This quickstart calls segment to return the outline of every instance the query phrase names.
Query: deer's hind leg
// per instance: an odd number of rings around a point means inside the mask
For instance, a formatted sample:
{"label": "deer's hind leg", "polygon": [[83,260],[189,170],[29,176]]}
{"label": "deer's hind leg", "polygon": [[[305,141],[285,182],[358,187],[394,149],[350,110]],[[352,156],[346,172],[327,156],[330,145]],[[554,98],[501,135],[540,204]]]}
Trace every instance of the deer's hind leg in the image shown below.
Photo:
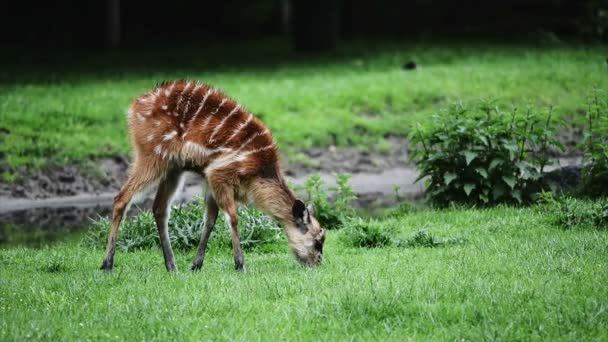
{"label": "deer's hind leg", "polygon": [[172,198],[181,183],[181,171],[174,170],[167,173],[165,177],[160,182],[153,206],[153,212],[157,227],[162,248],[166,268],[168,272],[177,271],[175,259],[170,240],[168,230],[168,222],[170,214]]}
{"label": "deer's hind leg", "polygon": [[112,271],[117,239],[120,226],[134,196],[139,193],[143,192],[146,188],[155,183],[159,178],[161,174],[160,169],[151,167],[149,164],[142,160],[137,159],[134,163],[128,179],[119,192],[114,198],[113,203],[113,211],[111,225],[107,243],[105,256],[102,264],[101,269],[107,271]]}

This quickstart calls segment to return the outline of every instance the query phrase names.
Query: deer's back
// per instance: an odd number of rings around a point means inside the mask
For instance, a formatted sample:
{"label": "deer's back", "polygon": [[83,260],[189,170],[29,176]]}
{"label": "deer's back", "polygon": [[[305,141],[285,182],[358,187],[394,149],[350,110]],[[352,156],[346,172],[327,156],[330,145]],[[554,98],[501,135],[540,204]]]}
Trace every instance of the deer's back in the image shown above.
{"label": "deer's back", "polygon": [[242,175],[257,174],[270,165],[274,167],[277,161],[277,154],[272,137],[266,126],[249,112],[223,93],[207,85],[196,82],[181,81],[163,83],[136,99],[131,106],[128,114],[131,137],[138,154],[182,165],[190,164],[195,165],[207,175],[219,170],[229,170]]}

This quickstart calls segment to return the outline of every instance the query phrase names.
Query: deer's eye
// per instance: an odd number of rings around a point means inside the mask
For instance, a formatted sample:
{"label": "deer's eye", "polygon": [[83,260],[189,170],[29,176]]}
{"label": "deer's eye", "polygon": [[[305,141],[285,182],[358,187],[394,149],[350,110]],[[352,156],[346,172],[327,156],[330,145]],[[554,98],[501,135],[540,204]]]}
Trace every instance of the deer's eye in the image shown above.
{"label": "deer's eye", "polygon": [[320,251],[318,252],[322,252],[323,246],[323,242],[319,240],[315,240],[314,245],[315,250]]}

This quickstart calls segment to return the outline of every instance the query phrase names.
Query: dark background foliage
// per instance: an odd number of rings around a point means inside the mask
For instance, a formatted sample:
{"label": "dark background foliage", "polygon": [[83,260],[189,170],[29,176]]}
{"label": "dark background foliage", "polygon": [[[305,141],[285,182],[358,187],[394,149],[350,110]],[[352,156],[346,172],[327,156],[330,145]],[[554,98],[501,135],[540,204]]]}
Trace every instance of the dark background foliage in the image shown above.
{"label": "dark background foliage", "polygon": [[[500,1],[474,0],[452,1],[445,0],[375,1],[353,0],[275,0],[239,1],[235,0],[213,1],[142,1],[99,0],[95,1],[5,1],[0,18],[0,35],[3,46],[58,47],[102,47],[108,45],[130,47],[175,45],[182,44],[204,46],[210,42],[236,41],[289,35],[297,47],[304,49],[318,49],[331,48],[338,39],[381,37],[400,39],[411,39],[431,36],[450,37],[461,36],[515,38],[541,38],[549,40],[568,38],[604,40],[608,17],[606,0],[512,0]],[[117,40],[112,40],[112,28],[116,29]],[[118,19],[114,22],[111,13]]]}

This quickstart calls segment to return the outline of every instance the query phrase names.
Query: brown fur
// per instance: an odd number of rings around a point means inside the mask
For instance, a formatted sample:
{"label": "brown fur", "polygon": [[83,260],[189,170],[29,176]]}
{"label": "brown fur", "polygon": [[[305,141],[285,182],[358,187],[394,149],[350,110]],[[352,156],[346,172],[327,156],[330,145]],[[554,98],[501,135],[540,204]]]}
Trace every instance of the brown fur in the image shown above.
{"label": "brown fur", "polygon": [[186,81],[164,82],[133,101],[129,111],[128,123],[135,156],[128,180],[114,199],[112,223],[102,269],[112,270],[117,235],[121,221],[134,195],[155,184],[159,184],[153,208],[161,242],[167,271],[176,271],[174,255],[169,240],[167,227],[171,198],[178,187],[182,171],[192,171],[201,174],[208,184],[207,205],[202,236],[192,268],[198,271],[202,266],[208,240],[220,209],[226,214],[231,228],[232,241],[236,270],[244,271],[244,263],[238,232],[237,203],[248,203],[256,206],[279,221],[282,225],[295,255],[304,264],[315,265],[320,262],[325,234],[309,209],[305,209],[286,184],[280,167],[279,156],[270,133],[262,122],[227,96],[207,85]]}

